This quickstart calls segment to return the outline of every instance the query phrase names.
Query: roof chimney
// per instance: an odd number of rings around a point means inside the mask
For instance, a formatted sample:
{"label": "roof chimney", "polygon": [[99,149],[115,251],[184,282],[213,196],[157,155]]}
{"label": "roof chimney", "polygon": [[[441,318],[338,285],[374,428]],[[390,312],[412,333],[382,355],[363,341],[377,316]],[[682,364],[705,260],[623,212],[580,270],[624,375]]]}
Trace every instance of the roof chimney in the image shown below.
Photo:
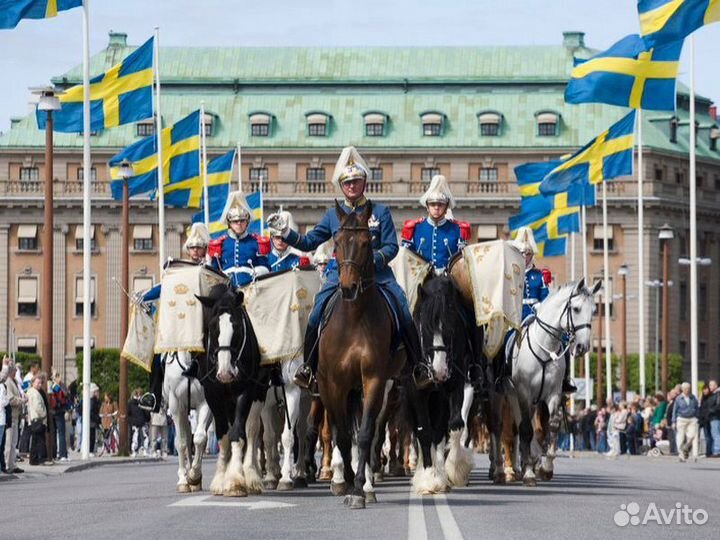
{"label": "roof chimney", "polygon": [[709,108],[709,114],[713,121],[717,121],[717,105],[710,105]]}
{"label": "roof chimney", "polygon": [[568,48],[573,49],[584,48],[585,46],[584,39],[585,33],[576,31],[567,31],[563,33],[563,45]]}
{"label": "roof chimney", "polygon": [[112,29],[109,33],[109,47],[115,47],[122,48],[127,47],[127,33],[117,32],[113,32]]}

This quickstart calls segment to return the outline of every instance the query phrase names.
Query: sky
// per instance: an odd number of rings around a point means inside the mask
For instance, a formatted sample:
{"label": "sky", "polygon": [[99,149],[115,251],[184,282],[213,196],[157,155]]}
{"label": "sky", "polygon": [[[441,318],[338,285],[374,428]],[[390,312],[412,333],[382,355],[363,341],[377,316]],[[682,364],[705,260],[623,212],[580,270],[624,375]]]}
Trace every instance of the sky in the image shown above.
{"label": "sky", "polygon": [[[563,31],[584,31],[586,46],[604,50],[626,35],[639,32],[635,0],[418,0],[303,0],[266,0],[261,2],[244,0],[90,0],[90,50],[93,55],[107,46],[109,30],[127,32],[129,44],[141,44],[152,34],[154,26],[161,27],[161,46],[454,46],[561,45]],[[5,79],[0,89],[0,132],[9,130],[10,117],[27,115],[30,96],[28,88],[46,85],[53,76],[61,74],[82,62],[81,11],[75,8],[50,20],[22,21],[15,30],[0,30],[0,71]],[[695,34],[696,92],[720,103],[720,23],[699,29]],[[686,42],[681,60],[680,79],[689,84],[689,47]]]}

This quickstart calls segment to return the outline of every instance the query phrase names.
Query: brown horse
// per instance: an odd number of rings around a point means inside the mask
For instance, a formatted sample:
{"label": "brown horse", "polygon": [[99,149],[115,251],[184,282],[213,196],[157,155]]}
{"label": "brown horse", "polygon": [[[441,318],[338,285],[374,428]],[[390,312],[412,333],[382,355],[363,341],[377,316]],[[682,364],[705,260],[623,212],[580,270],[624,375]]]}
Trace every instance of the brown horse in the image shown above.
{"label": "brown horse", "polygon": [[[362,215],[352,212],[346,215],[336,201],[336,211],[340,226],[335,239],[335,249],[342,300],[337,301],[319,341],[319,362],[317,378],[320,395],[327,412],[335,444],[333,459],[334,475],[330,491],[338,495],[351,491],[347,501],[350,508],[364,508],[367,494],[369,502],[375,499],[369,474],[372,447],[376,433],[376,422],[383,405],[389,381],[400,373],[405,363],[404,354],[391,357],[393,320],[376,282],[371,237],[368,222],[372,215],[372,204],[368,202]],[[351,450],[354,425],[358,410],[362,411],[356,436],[358,451],[357,471],[353,472],[351,464]]]}

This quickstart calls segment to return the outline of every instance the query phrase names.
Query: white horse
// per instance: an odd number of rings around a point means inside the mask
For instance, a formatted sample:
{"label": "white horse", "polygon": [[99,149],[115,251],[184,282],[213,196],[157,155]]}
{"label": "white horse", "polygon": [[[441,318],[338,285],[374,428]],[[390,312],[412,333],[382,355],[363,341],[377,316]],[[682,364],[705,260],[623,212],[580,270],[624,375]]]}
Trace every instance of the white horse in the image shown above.
{"label": "white horse", "polygon": [[600,288],[603,282],[597,281],[591,290],[586,287],[583,279],[576,284],[570,283],[560,288],[537,306],[535,318],[524,328],[517,344],[510,351],[508,357],[512,362],[512,372],[511,383],[506,385],[516,422],[519,427],[521,463],[523,470],[523,484],[530,486],[537,485],[534,469],[537,459],[537,452],[530,453],[534,434],[532,420],[537,411],[547,421],[548,427],[545,431],[545,442],[548,446],[546,458],[540,470],[541,477],[548,479],[552,477],[557,432],[559,427],[559,412],[563,397],[561,391],[565,368],[564,353],[569,350],[571,357],[582,355],[591,348],[591,322],[594,311],[594,295]]}
{"label": "white horse", "polygon": [[[197,379],[183,376],[182,371],[191,365],[190,352],[164,353],[165,371],[163,385],[163,398],[167,405],[168,412],[171,416],[176,427],[176,445],[178,453],[178,474],[177,491],[181,493],[195,492],[202,490],[202,460],[207,442],[207,433],[212,420],[212,414],[205,399],[204,390]],[[190,409],[195,409],[197,414],[197,425],[194,436],[191,432],[189,417]],[[190,446],[194,444],[194,452],[189,454]]]}
{"label": "white horse", "polygon": [[[303,361],[304,357],[300,356],[280,364],[283,386],[270,386],[261,415],[264,430],[263,438],[266,460],[266,472],[262,485],[267,489],[290,490],[296,487],[307,487],[305,461],[307,450],[306,434],[308,425],[307,420],[310,404],[310,396],[307,390],[302,389],[293,382],[293,376]],[[282,445],[283,450],[281,467],[278,449],[278,437]],[[297,439],[297,455],[293,456],[294,443]]]}

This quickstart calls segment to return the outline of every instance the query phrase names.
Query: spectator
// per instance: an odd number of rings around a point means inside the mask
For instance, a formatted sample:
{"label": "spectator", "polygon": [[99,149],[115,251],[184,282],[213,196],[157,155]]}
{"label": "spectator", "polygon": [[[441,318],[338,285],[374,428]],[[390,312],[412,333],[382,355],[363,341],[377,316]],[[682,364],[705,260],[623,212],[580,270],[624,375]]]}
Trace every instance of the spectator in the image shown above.
{"label": "spectator", "polygon": [[103,402],[100,408],[100,415],[103,432],[106,433],[112,428],[114,417],[116,417],[118,410],[117,405],[110,394],[105,391]]}
{"label": "spectator", "polygon": [[[10,360],[8,357],[4,357],[0,371],[0,449],[4,449],[6,422],[7,417],[10,415],[9,399],[5,383],[10,371]],[[0,452],[0,471],[6,473],[7,469],[3,452]]]}
{"label": "spectator", "polygon": [[596,449],[598,453],[606,453],[608,450],[606,429],[607,431],[607,411],[603,406],[598,412],[595,421]]}
{"label": "spectator", "polygon": [[604,454],[609,457],[616,457],[619,453],[619,433],[616,424],[618,420],[619,412],[618,408],[613,404],[610,401],[607,407],[608,411],[607,431],[608,451]]}
{"label": "spectator", "polygon": [[678,394],[674,388],[668,392],[667,403],[667,408],[665,414],[665,423],[667,427],[667,436],[670,443],[670,450],[673,455],[677,454],[678,452],[676,445],[676,434],[672,419],[675,400]]}
{"label": "spectator", "polygon": [[676,445],[679,453],[679,461],[684,462],[688,459],[688,446],[692,444],[692,453],[693,461],[697,461],[698,449],[698,421],[699,405],[696,397],[691,394],[691,385],[685,381],[682,385],[682,392],[679,396],[675,398],[672,416],[672,423],[677,439]]}
{"label": "spectator", "polygon": [[30,364],[30,368],[27,374],[23,378],[21,387],[24,392],[28,391],[32,384],[32,380],[39,372],[39,364],[37,361],[34,361]]}
{"label": "spectator", "polygon": [[709,411],[712,392],[709,387],[709,383],[707,381],[703,386],[702,394],[700,400],[700,406],[698,415],[699,429],[705,436],[706,446],[706,457],[710,457],[712,454],[712,436],[709,418]]}
{"label": "spectator", "polygon": [[53,416],[54,434],[56,453],[56,457],[62,462],[68,461],[68,457],[66,435],[66,424],[65,419],[70,403],[69,391],[62,381],[60,373],[56,371],[53,374],[53,381],[50,386],[49,403],[50,401],[50,409]]}
{"label": "spectator", "polygon": [[6,407],[6,424],[5,443],[4,448],[0,448],[4,455],[4,461],[7,472],[13,474],[19,474],[25,471],[16,465],[17,457],[17,448],[19,440],[19,430],[22,408],[27,399],[25,394],[20,390],[20,386],[17,382],[17,367],[10,364],[7,378],[4,384],[6,391],[10,409],[8,415]]}
{"label": "spectator", "polygon": [[138,456],[138,450],[141,450],[143,455],[147,455],[148,441],[147,423],[149,422],[149,415],[148,411],[144,410],[139,407],[139,401],[142,395],[142,389],[136,388],[133,392],[132,396],[128,404],[128,423],[132,429],[131,438],[131,445],[132,457]]}
{"label": "spectator", "polygon": [[152,449],[156,457],[166,457],[168,452],[168,436],[167,413],[162,405],[158,413],[152,412],[150,415],[151,419],[150,434],[150,440],[152,443]]}
{"label": "spectator", "polygon": [[658,392],[655,397],[656,403],[653,414],[651,418],[651,427],[653,430],[660,426],[661,421],[665,418],[665,416],[668,404],[665,397],[662,393]]}
{"label": "spectator", "polygon": [[44,379],[39,372],[31,379],[31,387],[27,390],[28,400],[28,416],[31,436],[30,451],[30,465],[38,465],[45,462],[47,458],[47,452],[45,438],[47,430],[47,418],[48,410],[41,392],[44,384]]}
{"label": "spectator", "polygon": [[617,442],[618,444],[616,449],[620,455],[626,454],[628,452],[627,431],[629,423],[629,413],[626,401],[621,401],[619,404],[614,425],[617,435]]}
{"label": "spectator", "polygon": [[91,383],[90,386],[91,399],[90,406],[90,455],[93,456],[95,452],[97,429],[100,425],[100,411],[99,392],[99,388],[95,383]]}
{"label": "spectator", "polygon": [[711,399],[708,410],[708,420],[711,428],[712,444],[711,457],[716,458],[720,457],[720,389],[716,380],[710,380],[708,386],[711,392]]}

